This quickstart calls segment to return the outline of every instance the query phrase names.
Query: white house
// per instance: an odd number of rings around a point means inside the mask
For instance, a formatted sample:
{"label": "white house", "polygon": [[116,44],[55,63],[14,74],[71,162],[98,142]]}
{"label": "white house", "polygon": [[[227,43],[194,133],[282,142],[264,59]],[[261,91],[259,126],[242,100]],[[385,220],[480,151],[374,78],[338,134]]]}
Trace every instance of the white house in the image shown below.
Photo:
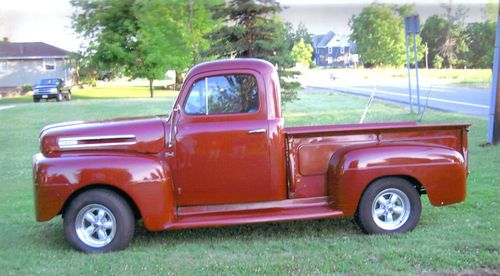
{"label": "white house", "polygon": [[5,38],[0,43],[0,87],[19,87],[23,85],[33,85],[43,78],[61,78],[68,81],[69,74],[69,58],[70,52],[42,42],[10,42]]}

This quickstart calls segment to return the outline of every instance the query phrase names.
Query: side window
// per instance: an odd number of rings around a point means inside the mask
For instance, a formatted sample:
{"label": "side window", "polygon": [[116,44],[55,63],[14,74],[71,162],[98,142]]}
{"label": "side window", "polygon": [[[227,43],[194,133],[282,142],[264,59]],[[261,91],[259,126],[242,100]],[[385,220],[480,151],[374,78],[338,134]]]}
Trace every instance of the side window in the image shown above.
{"label": "side window", "polygon": [[188,114],[197,115],[225,114],[230,113],[252,113],[257,111],[259,107],[258,88],[256,79],[251,75],[236,74],[232,75],[217,76],[201,79],[195,82],[190,91],[183,110]]}
{"label": "side window", "polygon": [[206,79],[202,79],[195,82],[190,91],[186,103],[184,107],[184,111],[188,114],[197,115],[206,114],[206,92],[205,94],[206,88]]}

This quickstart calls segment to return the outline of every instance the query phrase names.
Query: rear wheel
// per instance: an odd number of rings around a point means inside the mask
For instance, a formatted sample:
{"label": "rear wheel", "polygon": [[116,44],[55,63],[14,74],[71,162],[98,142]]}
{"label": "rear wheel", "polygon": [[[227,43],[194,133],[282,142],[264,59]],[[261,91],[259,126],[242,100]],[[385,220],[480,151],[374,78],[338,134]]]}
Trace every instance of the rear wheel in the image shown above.
{"label": "rear wheel", "polygon": [[71,202],[64,215],[64,230],[66,238],[72,247],[78,250],[89,253],[100,253],[124,249],[129,244],[133,237],[135,228],[135,220],[131,208],[125,200],[114,192],[103,189],[96,189],[87,191],[79,195]]}
{"label": "rear wheel", "polygon": [[411,183],[404,179],[395,177],[390,177],[377,180],[368,187],[361,198],[356,215],[356,222],[365,233],[372,234],[386,234],[407,232],[413,230],[416,226],[420,218],[421,212],[421,205],[420,196],[417,190]]}

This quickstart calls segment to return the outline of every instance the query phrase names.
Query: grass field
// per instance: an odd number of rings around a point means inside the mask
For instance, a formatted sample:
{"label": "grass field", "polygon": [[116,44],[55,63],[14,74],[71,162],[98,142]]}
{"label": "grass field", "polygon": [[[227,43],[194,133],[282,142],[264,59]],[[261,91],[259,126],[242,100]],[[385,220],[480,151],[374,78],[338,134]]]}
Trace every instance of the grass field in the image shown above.
{"label": "grass field", "polygon": [[[154,99],[78,100],[60,103],[22,104],[0,112],[0,275],[47,274],[103,274],[107,275],[174,274],[186,275],[199,274],[403,274],[446,272],[500,272],[500,221],[498,213],[500,206],[500,146],[483,147],[487,122],[482,119],[452,114],[429,111],[424,118],[424,123],[469,122],[473,124],[470,134],[470,175],[468,181],[468,197],[464,203],[438,208],[429,205],[427,198],[423,197],[423,211],[420,223],[414,231],[406,234],[389,236],[370,236],[362,234],[350,218],[250,225],[153,233],[149,233],[139,224],[135,239],[128,249],[115,253],[99,255],[87,255],[75,251],[64,241],[61,217],[45,223],[36,223],[34,219],[31,170],[31,156],[38,151],[38,132],[44,125],[63,121],[160,114],[165,113],[172,105],[173,93]],[[285,114],[287,125],[349,123],[358,122],[367,99],[337,94],[310,93],[300,95],[301,100],[287,106]],[[416,116],[407,113],[406,107],[374,102],[366,121],[390,121],[415,120]]]}
{"label": "grass field", "polygon": [[[492,81],[492,70],[488,69],[419,69],[419,77],[422,82],[437,85],[446,85],[466,87],[485,88],[490,88]],[[392,79],[401,80],[407,78],[407,71],[405,68],[395,69],[366,69],[362,68],[354,69],[319,69],[313,69],[313,72],[322,72],[326,71],[331,74],[345,78],[353,78],[357,80],[371,80],[375,83],[383,83],[381,80],[387,81]],[[415,70],[412,69],[411,74],[411,78],[415,78]]]}
{"label": "grass field", "polygon": [[[87,87],[83,89],[75,88],[72,89],[72,100],[101,99],[110,99],[133,98],[146,98],[150,97],[149,86],[118,86],[100,85],[96,87]],[[0,99],[0,104],[7,104],[28,103],[33,102],[32,95],[25,95],[23,96],[17,96]],[[154,92],[155,98],[171,98],[178,93],[177,92],[163,89],[160,87],[156,87]]]}

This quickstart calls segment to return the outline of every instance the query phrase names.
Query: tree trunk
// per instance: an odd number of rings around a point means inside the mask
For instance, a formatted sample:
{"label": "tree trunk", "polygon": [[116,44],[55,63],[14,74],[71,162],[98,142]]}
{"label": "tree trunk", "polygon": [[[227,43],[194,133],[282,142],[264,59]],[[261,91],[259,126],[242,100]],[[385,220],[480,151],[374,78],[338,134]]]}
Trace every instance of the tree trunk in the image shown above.
{"label": "tree trunk", "polygon": [[175,81],[174,90],[176,90],[180,89],[180,87],[182,83],[182,73],[178,71],[176,71],[175,77]]}
{"label": "tree trunk", "polygon": [[154,95],[153,80],[154,79],[149,79],[150,96],[151,99],[152,97],[153,99]]}

